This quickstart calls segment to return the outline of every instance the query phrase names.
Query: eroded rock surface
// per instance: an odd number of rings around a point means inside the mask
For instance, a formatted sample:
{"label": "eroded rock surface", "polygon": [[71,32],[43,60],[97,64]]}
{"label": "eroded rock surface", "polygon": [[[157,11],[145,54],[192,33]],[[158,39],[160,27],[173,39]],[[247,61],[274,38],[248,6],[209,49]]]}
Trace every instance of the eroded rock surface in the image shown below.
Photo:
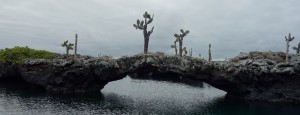
{"label": "eroded rock surface", "polygon": [[[230,61],[208,62],[202,59],[196,58],[171,56],[152,54],[145,55],[125,56],[117,59],[113,59],[108,57],[97,57],[81,56],[75,59],[67,56],[58,56],[54,59],[50,60],[44,60],[40,59],[32,60],[27,60],[20,65],[18,71],[23,79],[27,82],[45,89],[50,92],[63,93],[78,93],[97,92],[100,90],[109,82],[121,79],[129,75],[137,77],[158,77],[162,76],[177,77],[183,77],[195,80],[203,81],[219,89],[226,91],[229,98],[230,97],[251,100],[263,101],[284,102],[300,104],[300,77],[299,73],[300,55],[295,55],[291,56],[291,63],[286,63],[278,62],[278,60],[272,59],[268,59],[252,52],[248,54],[243,54],[238,60]],[[0,78],[6,75],[4,70],[1,70]],[[271,54],[273,55],[282,56],[275,54]]]}

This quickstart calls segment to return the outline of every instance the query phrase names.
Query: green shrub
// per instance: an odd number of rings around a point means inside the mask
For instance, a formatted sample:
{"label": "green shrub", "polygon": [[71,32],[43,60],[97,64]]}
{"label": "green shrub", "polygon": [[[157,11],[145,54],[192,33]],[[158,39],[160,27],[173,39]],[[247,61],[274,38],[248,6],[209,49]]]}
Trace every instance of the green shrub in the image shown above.
{"label": "green shrub", "polygon": [[0,50],[0,61],[3,62],[18,64],[25,60],[26,59],[30,58],[33,59],[52,59],[54,57],[54,53],[44,50],[37,50],[26,47],[28,46],[24,47],[17,46],[13,48],[7,48],[4,50]]}

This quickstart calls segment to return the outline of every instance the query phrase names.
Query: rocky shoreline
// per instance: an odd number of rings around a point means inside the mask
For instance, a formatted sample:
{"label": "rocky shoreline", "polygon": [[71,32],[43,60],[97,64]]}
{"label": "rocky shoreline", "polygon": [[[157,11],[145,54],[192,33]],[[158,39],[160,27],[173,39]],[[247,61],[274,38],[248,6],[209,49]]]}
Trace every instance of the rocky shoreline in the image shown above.
{"label": "rocky shoreline", "polygon": [[[182,77],[205,82],[217,88],[227,92],[227,97],[238,99],[243,99],[247,100],[286,103],[300,104],[300,55],[295,55],[291,56],[291,62],[287,63],[279,62],[274,59],[269,59],[262,56],[253,57],[254,54],[259,56],[259,52],[251,52],[244,55],[237,56],[234,61],[229,61],[209,62],[200,58],[184,57],[170,56],[158,54],[153,54],[129,56],[125,56],[117,59],[113,59],[109,57],[97,57],[81,56],[74,58],[64,55],[59,55],[54,59],[50,60],[38,59],[25,61],[19,65],[0,63],[0,82],[4,82],[8,79],[10,83],[17,79],[26,82],[36,87],[39,87],[49,92],[66,94],[73,93],[81,93],[98,92],[109,82],[121,79],[129,75],[137,77],[158,77],[162,76],[177,77]],[[275,54],[281,56],[281,52]]]}

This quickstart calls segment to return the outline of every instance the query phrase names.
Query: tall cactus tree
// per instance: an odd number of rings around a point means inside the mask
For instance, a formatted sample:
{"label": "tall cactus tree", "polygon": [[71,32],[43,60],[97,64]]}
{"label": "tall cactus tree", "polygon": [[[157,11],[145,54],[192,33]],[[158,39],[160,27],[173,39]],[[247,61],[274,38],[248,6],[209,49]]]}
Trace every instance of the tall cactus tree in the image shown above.
{"label": "tall cactus tree", "polygon": [[295,37],[292,37],[290,33],[289,33],[288,37],[286,36],[285,35],[286,45],[286,61],[288,64],[289,60],[289,53],[288,55],[289,51],[289,46],[290,48],[289,41],[290,43],[293,39],[294,40]]}
{"label": "tall cactus tree", "polygon": [[66,42],[65,40],[63,44],[61,44],[61,46],[66,48],[66,54],[68,55],[69,54],[69,50],[73,50],[74,48],[73,49],[74,44],[70,43],[69,44],[67,39]]}
{"label": "tall cactus tree", "polygon": [[208,52],[209,56],[208,60],[210,63],[212,59],[211,54],[211,44],[209,44],[209,48]]}
{"label": "tall cactus tree", "polygon": [[76,32],[75,37],[75,51],[74,52],[76,58],[77,56],[77,46],[78,38],[78,34]]}
{"label": "tall cactus tree", "polygon": [[183,48],[182,46],[183,44],[183,39],[189,32],[189,30],[184,31],[183,29],[179,30],[181,31],[181,34],[174,34],[174,35],[176,39],[177,42],[178,40],[179,44],[179,56],[182,57],[184,52],[186,55],[187,53],[186,47]]}
{"label": "tall cactus tree", "polygon": [[146,11],[143,16],[144,18],[145,19],[141,21],[138,19],[136,24],[133,24],[133,26],[137,29],[143,30],[144,40],[144,54],[147,54],[148,52],[148,47],[150,36],[153,33],[154,25],[150,31],[147,30],[148,24],[149,24],[153,21],[154,15],[153,13],[152,18]]}
{"label": "tall cactus tree", "polygon": [[294,51],[295,49],[298,55],[300,51],[300,41],[298,44],[298,47],[293,47]]}

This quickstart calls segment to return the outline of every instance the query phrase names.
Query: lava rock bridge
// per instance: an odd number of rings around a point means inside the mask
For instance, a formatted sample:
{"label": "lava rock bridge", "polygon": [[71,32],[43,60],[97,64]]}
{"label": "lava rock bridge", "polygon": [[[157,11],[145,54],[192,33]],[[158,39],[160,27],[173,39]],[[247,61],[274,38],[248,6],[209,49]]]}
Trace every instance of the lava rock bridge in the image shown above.
{"label": "lava rock bridge", "polygon": [[213,86],[226,92],[228,97],[232,97],[240,99],[263,101],[281,102],[294,103],[299,104],[300,100],[300,76],[299,74],[300,60],[299,56],[292,57],[292,63],[276,63],[275,61],[267,59],[246,59],[235,62],[210,62],[197,58],[160,55],[156,54],[148,54],[146,55],[125,56],[117,59],[113,59],[108,57],[95,57],[82,56],[75,59],[64,56],[60,56],[51,60],[38,59],[32,60],[28,60],[17,66],[8,66],[4,64],[0,64],[0,80],[6,79],[10,77],[17,77],[35,86],[46,90],[50,92],[67,94],[72,93],[81,93],[98,92],[109,82],[118,80],[130,75],[145,77],[158,76],[181,77],[205,82]]}

